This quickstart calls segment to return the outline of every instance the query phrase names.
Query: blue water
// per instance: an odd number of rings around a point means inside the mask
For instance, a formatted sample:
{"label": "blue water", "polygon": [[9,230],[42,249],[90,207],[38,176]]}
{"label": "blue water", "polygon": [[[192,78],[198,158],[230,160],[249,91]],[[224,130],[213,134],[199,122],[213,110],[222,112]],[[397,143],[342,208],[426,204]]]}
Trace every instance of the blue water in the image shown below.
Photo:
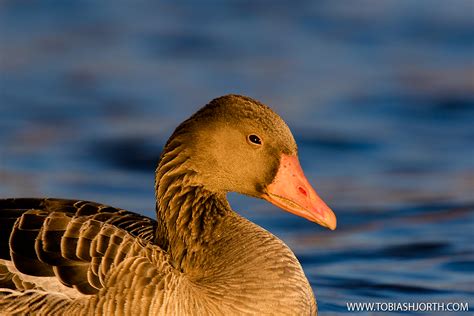
{"label": "blue water", "polygon": [[287,120],[299,144],[302,166],[316,189],[338,215],[338,230],[331,232],[260,201],[231,194],[233,208],[282,238],[295,252],[314,288],[322,315],[347,313],[346,302],[469,302],[472,312],[474,303],[474,1],[462,1],[334,1],[177,1],[173,2],[139,1],[54,1],[0,1],[0,196],[48,196],[95,200],[153,216],[153,171],[162,146],[176,125],[214,97],[229,93],[247,94],[270,105]]}

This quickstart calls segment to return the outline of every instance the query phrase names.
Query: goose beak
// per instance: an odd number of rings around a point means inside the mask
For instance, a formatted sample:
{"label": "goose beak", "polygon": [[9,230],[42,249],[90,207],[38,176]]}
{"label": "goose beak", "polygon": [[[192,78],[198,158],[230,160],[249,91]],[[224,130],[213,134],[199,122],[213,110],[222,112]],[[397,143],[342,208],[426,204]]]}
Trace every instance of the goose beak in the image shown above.
{"label": "goose beak", "polygon": [[289,212],[307,219],[332,230],[336,229],[337,221],[334,213],[319,196],[310,184],[304,174],[296,155],[288,155],[282,154],[280,164],[276,175],[273,181],[267,187],[266,191],[261,197],[275,205]]}

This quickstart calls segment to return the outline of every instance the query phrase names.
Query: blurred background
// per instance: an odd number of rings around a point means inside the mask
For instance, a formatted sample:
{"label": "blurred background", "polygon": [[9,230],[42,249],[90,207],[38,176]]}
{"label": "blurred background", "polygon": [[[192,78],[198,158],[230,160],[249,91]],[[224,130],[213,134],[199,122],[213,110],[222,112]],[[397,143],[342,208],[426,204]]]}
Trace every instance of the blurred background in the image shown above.
{"label": "blurred background", "polygon": [[154,216],[154,169],[162,147],[175,126],[213,98],[228,93],[246,94],[273,107],[288,123],[298,141],[301,163],[311,183],[338,215],[338,229],[332,232],[279,210],[265,202],[230,194],[231,204],[239,212],[283,239],[296,253],[314,289],[323,315],[346,313],[346,302],[363,301],[401,302],[405,301],[468,302],[474,307],[474,0],[433,1],[249,1],[134,1],[39,1],[0,1],[0,197],[45,196],[93,200]]}

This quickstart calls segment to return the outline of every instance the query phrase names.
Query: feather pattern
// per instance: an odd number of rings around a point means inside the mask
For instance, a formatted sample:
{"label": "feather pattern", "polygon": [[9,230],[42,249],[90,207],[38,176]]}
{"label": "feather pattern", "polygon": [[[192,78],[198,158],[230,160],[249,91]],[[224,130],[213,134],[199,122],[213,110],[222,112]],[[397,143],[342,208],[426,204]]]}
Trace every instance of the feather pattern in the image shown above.
{"label": "feather pattern", "polygon": [[[97,214],[93,214],[89,211],[84,216],[77,216],[78,211],[59,212],[58,205],[80,205],[85,202],[51,199],[44,199],[31,210],[22,199],[1,200],[1,208],[8,204],[11,210],[17,203],[26,209],[12,227],[10,242],[12,250],[19,248],[18,231],[29,229],[36,234],[36,238],[21,238],[26,250],[22,252],[23,258],[29,255],[29,261],[20,261],[13,255],[3,261],[12,263],[17,270],[0,265],[0,275],[1,287],[9,287],[0,291],[0,310],[17,314],[28,313],[48,315],[60,310],[82,314],[106,314],[122,313],[129,316],[140,310],[141,314],[170,315],[180,311],[185,314],[266,314],[270,305],[281,314],[292,314],[293,310],[305,309],[308,315],[316,311],[315,305],[306,305],[314,299],[303,273],[294,273],[290,267],[300,267],[294,255],[277,239],[267,232],[235,214],[218,216],[203,216],[196,220],[200,213],[184,211],[200,205],[202,213],[210,215],[209,211],[219,209],[221,201],[211,196],[206,196],[198,187],[193,190],[185,188],[180,195],[176,190],[169,203],[182,210],[170,216],[169,228],[181,233],[169,239],[174,251],[166,252],[152,242],[156,222],[136,214],[88,202],[84,205],[96,205]],[[33,218],[31,227],[23,224],[27,218]],[[206,200],[199,203],[195,201],[196,194]],[[30,261],[40,262],[35,271]],[[134,221],[119,220],[118,216],[128,217]],[[286,299],[281,301],[280,293],[285,293]],[[255,296],[259,295],[259,304],[255,304]],[[294,295],[290,305],[285,302]],[[280,254],[276,258],[271,255],[276,252]],[[100,213],[103,209],[107,210],[106,215]],[[206,231],[207,226],[215,229]],[[36,221],[41,221],[42,225],[38,226]],[[59,285],[69,290],[64,291]],[[49,284],[43,280],[50,279]]]}
{"label": "feather pattern", "polygon": [[[11,219],[13,213],[19,216],[11,227],[11,231],[3,231],[10,236],[8,244],[1,244],[1,249],[10,248],[9,254],[3,250],[1,258],[3,262],[0,266],[0,286],[18,291],[33,290],[22,293],[4,292],[0,304],[1,310],[17,311],[19,302],[29,305],[34,301],[43,302],[31,305],[30,312],[41,312],[49,299],[49,295],[37,295],[32,292],[62,292],[61,299],[53,298],[54,303],[61,302],[62,306],[75,305],[71,299],[99,293],[106,283],[106,278],[111,270],[127,258],[144,255],[147,243],[154,238],[155,221],[140,215],[91,202],[55,199],[0,199],[0,218],[7,216]],[[157,249],[161,257],[165,257],[164,251]],[[63,303],[65,295],[68,299],[68,303]]]}

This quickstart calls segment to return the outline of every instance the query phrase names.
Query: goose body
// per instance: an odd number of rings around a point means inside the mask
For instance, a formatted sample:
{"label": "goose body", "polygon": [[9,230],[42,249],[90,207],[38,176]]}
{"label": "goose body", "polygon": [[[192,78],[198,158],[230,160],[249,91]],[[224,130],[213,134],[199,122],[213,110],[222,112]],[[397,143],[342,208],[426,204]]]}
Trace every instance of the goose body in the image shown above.
{"label": "goose body", "polygon": [[317,307],[313,292],[297,258],[284,243],[270,233],[235,213],[227,203],[226,192],[233,191],[265,199],[286,210],[332,229],[337,225],[334,214],[320,199],[305,178],[298,162],[296,145],[290,131],[281,118],[266,106],[248,97],[230,95],[215,99],[178,127],[165,146],[156,171],[156,220],[131,212],[93,202],[58,199],[0,199],[0,314],[73,315],[316,315]]}

